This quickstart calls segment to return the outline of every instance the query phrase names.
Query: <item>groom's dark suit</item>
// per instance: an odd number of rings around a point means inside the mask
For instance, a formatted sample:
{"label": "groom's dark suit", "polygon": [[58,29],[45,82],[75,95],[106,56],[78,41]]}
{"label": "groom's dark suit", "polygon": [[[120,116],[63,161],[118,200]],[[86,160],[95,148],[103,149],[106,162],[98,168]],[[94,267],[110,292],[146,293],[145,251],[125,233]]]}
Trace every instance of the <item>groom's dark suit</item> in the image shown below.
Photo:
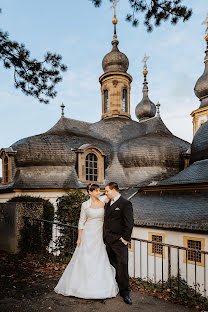
{"label": "groom's dark suit", "polygon": [[128,245],[126,245],[120,240],[121,236],[124,240],[129,241],[131,240],[131,234],[133,227],[134,223],[133,218],[133,211],[131,202],[120,196],[121,197],[110,206],[110,202],[105,205],[105,211],[103,231],[103,237],[106,247],[110,262],[116,269],[116,279],[119,287],[120,295],[123,296],[129,295],[129,286],[128,263]]}

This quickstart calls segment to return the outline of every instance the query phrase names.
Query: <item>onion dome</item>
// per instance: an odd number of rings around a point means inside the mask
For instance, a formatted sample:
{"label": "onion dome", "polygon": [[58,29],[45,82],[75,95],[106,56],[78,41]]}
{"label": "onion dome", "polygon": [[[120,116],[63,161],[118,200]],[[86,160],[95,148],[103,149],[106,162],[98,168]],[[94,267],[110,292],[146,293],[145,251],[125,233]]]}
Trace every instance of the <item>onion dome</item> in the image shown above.
{"label": "onion dome", "polygon": [[[200,99],[201,103],[200,108],[202,108],[208,106],[208,33],[205,38],[205,39],[207,46],[205,53],[206,54],[204,59],[205,67],[204,71],[202,75],[197,81],[194,89],[195,93],[196,96]],[[207,24],[207,28],[206,32],[208,29],[208,16],[205,21],[203,22]]]}
{"label": "onion dome", "polygon": [[102,63],[102,65],[104,73],[111,72],[127,72],[129,65],[129,61],[126,55],[123,53],[119,51],[118,46],[119,42],[117,38],[116,29],[117,20],[115,10],[115,9],[116,4],[114,7],[114,17],[112,21],[112,22],[114,26],[114,36],[112,42],[112,48],[111,52],[110,52],[104,56]]}
{"label": "onion dome", "polygon": [[127,72],[129,65],[129,61],[126,55],[123,53],[119,51],[118,46],[119,41],[117,39],[113,39],[112,44],[112,51],[110,52],[103,58],[102,65],[104,73],[111,72]]}
{"label": "onion dome", "polygon": [[146,77],[148,73],[147,68],[146,62],[149,57],[145,56],[143,60],[144,64],[145,62],[143,74],[144,75],[143,90],[143,98],[141,102],[136,106],[135,113],[136,117],[140,120],[138,121],[146,120],[146,119],[154,117],[156,113],[156,107],[154,103],[149,99],[148,94],[148,83]]}
{"label": "onion dome", "polygon": [[207,121],[202,125],[200,126],[193,139],[191,147],[191,160],[193,161],[197,161],[201,160],[208,159],[208,139],[207,141],[208,133],[208,121]]}

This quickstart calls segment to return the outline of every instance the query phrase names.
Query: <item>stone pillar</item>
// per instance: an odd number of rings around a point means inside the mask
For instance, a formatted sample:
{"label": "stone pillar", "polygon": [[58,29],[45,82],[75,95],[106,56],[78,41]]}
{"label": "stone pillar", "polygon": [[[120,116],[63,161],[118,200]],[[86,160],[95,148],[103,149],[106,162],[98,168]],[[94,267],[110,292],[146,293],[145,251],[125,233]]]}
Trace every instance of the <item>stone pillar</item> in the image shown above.
{"label": "stone pillar", "polygon": [[19,251],[18,243],[21,237],[21,231],[24,225],[24,221],[23,216],[31,217],[36,218],[41,218],[43,214],[43,207],[42,203],[36,203],[32,202],[30,203],[14,202],[10,202],[6,203],[0,203],[0,249],[12,253],[18,253]]}

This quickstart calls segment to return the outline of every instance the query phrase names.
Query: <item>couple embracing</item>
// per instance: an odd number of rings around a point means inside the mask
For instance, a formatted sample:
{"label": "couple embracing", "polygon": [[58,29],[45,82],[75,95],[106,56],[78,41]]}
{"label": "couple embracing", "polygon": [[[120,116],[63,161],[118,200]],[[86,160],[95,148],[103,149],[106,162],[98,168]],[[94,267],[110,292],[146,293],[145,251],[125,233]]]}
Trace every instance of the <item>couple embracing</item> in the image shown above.
{"label": "couple embracing", "polygon": [[114,297],[119,293],[127,304],[131,304],[132,302],[129,296],[128,254],[128,243],[131,239],[131,234],[133,227],[133,211],[131,202],[122,197],[119,191],[118,185],[114,182],[111,182],[106,185],[105,192],[106,196],[101,196],[99,185],[95,184],[89,184],[87,189],[91,198],[82,204],[78,228],[78,235],[77,246],[71,260],[67,266],[57,285],[53,290],[57,293],[66,296],[74,296],[79,298],[92,299],[102,299]]}

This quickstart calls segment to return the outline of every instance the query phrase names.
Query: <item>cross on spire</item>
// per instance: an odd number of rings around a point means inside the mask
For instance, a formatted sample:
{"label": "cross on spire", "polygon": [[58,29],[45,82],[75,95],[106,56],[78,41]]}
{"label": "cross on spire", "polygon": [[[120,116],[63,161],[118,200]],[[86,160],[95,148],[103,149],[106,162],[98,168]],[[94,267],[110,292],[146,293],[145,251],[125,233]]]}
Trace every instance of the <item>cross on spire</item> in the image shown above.
{"label": "cross on spire", "polygon": [[207,15],[205,19],[202,23],[203,26],[205,23],[206,27],[205,33],[208,33],[208,12]]}
{"label": "cross on spire", "polygon": [[116,17],[116,7],[119,1],[120,0],[114,0],[113,3],[112,8],[114,8],[114,17]]}
{"label": "cross on spire", "polygon": [[113,3],[112,7],[114,10],[114,17],[112,21],[112,22],[114,25],[114,39],[117,39],[116,29],[116,25],[118,21],[117,22],[116,13],[116,8],[119,1],[120,0],[114,0]]}
{"label": "cross on spire", "polygon": [[146,52],[145,55],[143,59],[142,60],[143,64],[144,62],[144,69],[147,69],[147,61],[149,58],[150,57],[146,55]]}

